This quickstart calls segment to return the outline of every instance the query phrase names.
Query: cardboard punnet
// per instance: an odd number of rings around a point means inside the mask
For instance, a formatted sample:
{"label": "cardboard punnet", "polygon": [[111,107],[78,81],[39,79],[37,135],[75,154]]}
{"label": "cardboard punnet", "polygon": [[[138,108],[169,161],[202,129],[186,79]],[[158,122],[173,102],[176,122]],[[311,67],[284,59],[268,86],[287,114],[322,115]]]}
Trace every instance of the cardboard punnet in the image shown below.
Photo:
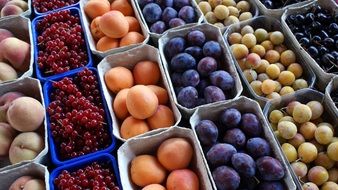
{"label": "cardboard punnet", "polygon": [[122,187],[126,190],[137,189],[137,186],[131,181],[130,174],[130,163],[136,156],[144,154],[154,154],[162,142],[168,139],[173,138],[183,138],[188,139],[192,146],[193,146],[194,152],[191,164],[193,171],[198,175],[200,183],[200,189],[207,190],[212,190],[212,186],[208,177],[207,170],[203,161],[202,154],[197,144],[197,140],[190,129],[178,127],[170,127],[168,130],[150,136],[146,136],[135,138],[129,140],[121,146],[118,150],[118,162]]}
{"label": "cardboard punnet", "polygon": [[171,80],[170,71],[169,67],[170,63],[166,58],[164,51],[166,43],[171,39],[175,37],[184,37],[191,31],[195,30],[199,30],[203,32],[206,36],[207,41],[212,40],[216,41],[222,46],[223,57],[219,63],[218,70],[224,70],[228,72],[234,79],[235,83],[234,90],[233,88],[231,93],[232,97],[226,100],[227,101],[240,96],[243,90],[242,84],[239,76],[230,54],[229,49],[225,44],[224,40],[220,31],[217,27],[206,23],[205,24],[195,25],[191,27],[170,31],[164,35],[159,39],[159,48],[162,61],[162,66],[167,78],[169,82],[170,90],[174,98],[175,103],[182,112],[184,118],[189,118],[196,109],[200,107],[204,107],[216,103],[207,104],[203,105],[190,109],[184,107],[178,103],[177,97]]}
{"label": "cardboard punnet", "polygon": [[[144,24],[135,5],[133,0],[129,0],[129,1],[132,6],[134,11],[134,15],[139,22],[141,28],[141,32],[144,36],[145,38],[143,42],[141,43],[125,46],[112,49],[103,52],[96,49],[96,42],[93,37],[91,33],[90,26],[91,22],[90,18],[86,16],[84,9],[84,7],[89,0],[80,0],[80,8],[82,16],[81,18],[83,22],[83,26],[85,31],[85,34],[87,37],[90,49],[91,50],[93,54],[97,55],[101,59],[108,55],[121,52],[124,52],[128,50],[147,43],[149,40],[149,35],[145,25]],[[112,0],[108,1],[112,2]]]}
{"label": "cardboard punnet", "polygon": [[291,8],[285,11],[281,18],[282,27],[285,35],[286,35],[288,39],[289,37],[291,44],[297,48],[299,53],[303,56],[307,64],[311,66],[317,77],[318,83],[317,85],[320,90],[324,92],[325,88],[332,78],[333,77],[338,75],[338,74],[328,73],[321,68],[318,64],[300,44],[289,27],[286,22],[287,17],[290,15],[300,13],[305,13],[315,5],[319,5],[324,8],[328,10],[332,13],[338,13],[338,4],[333,1],[335,0],[318,0],[316,1],[306,5],[304,5],[298,9],[296,8]]}
{"label": "cardboard punnet", "polygon": [[[251,113],[255,114],[258,118],[261,124],[263,129],[264,137],[269,143],[271,147],[273,153],[273,157],[280,161],[284,168],[285,174],[283,181],[288,190],[296,190],[296,186],[293,181],[292,176],[288,168],[287,161],[282,152],[274,136],[274,135],[265,118],[259,104],[255,101],[251,99],[242,96],[240,97],[228,102],[220,102],[216,104],[208,106],[209,107],[198,108],[195,112],[190,119],[190,124],[193,130],[195,136],[198,140],[198,138],[197,134],[195,130],[195,126],[202,120],[208,120],[217,121],[220,114],[224,109],[230,108],[234,108],[238,109],[242,113]],[[205,163],[208,170],[209,178],[211,179],[214,189],[217,189],[215,182],[212,178],[212,174],[207,162],[206,157],[203,153],[203,159]],[[197,145],[202,153],[203,151],[202,147],[199,140]]]}
{"label": "cardboard punnet", "polygon": [[[228,40],[228,36],[233,32],[237,32],[243,27],[247,25],[251,26],[255,29],[259,28],[263,28],[268,31],[280,31],[286,34],[282,30],[281,23],[277,19],[270,17],[262,16],[240,23],[231,25],[224,34],[224,36],[227,46],[230,47]],[[286,47],[294,52],[296,56],[296,62],[300,64],[303,69],[303,73],[301,78],[304,78],[308,83],[309,88],[313,87],[316,80],[316,77],[310,66],[307,62],[303,55],[299,53],[299,49],[291,43],[292,40],[287,36],[285,36],[284,45],[285,43]],[[261,96],[257,95],[244,75],[235,57],[231,54],[234,61],[240,76],[241,76],[243,83],[251,96],[256,100],[257,100],[262,107],[271,99]]]}
{"label": "cardboard punnet", "polygon": [[[0,19],[0,28],[9,30],[9,31],[13,33],[14,37],[15,37],[30,44],[30,52],[29,67],[27,71],[20,73],[18,73],[18,79],[15,80],[21,79],[25,77],[29,77],[32,76],[33,72],[34,54],[34,49],[32,35],[31,26],[31,22],[29,18],[27,18],[20,16],[8,16],[10,17],[5,17]],[[5,83],[13,81],[13,80],[9,81],[5,81],[1,83]]]}
{"label": "cardboard punnet", "polygon": [[32,176],[42,180],[45,182],[45,189],[47,190],[51,189],[49,187],[49,173],[47,167],[37,163],[23,163],[11,169],[5,171],[1,171],[0,174],[0,181],[1,183],[0,190],[8,190],[9,188],[15,180],[23,176]]}
{"label": "cardboard punnet", "polygon": [[[298,91],[293,94],[285,96],[281,99],[277,101],[278,100],[271,101],[266,104],[263,111],[266,118],[269,118],[270,113],[274,110],[278,110],[286,107],[290,102],[294,101],[298,101],[303,104],[305,104],[309,102],[310,101],[317,101],[321,102],[324,107],[324,112],[322,116],[323,122],[328,122],[332,124],[334,128],[338,128],[338,116],[333,112],[332,108],[327,105],[326,102],[327,101],[324,97],[324,94],[315,90],[309,89],[303,89]],[[298,188],[301,189],[302,184],[301,183],[296,175],[293,171],[293,170],[291,166],[287,161],[289,169],[291,173]],[[277,144],[281,149],[281,146],[279,142]],[[336,134],[333,136],[338,136],[337,132],[336,130]],[[269,121],[267,125],[270,125]]]}
{"label": "cardboard punnet", "polygon": [[[41,102],[42,106],[45,108],[44,100],[42,92],[42,88],[40,83],[39,80],[31,78],[22,78],[24,79],[17,80],[13,82],[9,82],[4,84],[0,84],[0,96],[8,92],[20,92],[27,96],[34,98],[40,102]],[[43,138],[44,140],[44,148],[37,156],[37,157],[32,160],[23,161],[25,162],[29,161],[39,163],[44,163],[47,161],[48,145],[47,124],[45,118],[44,121],[40,128],[36,130]],[[0,157],[0,171],[2,171],[10,169],[15,167],[16,166],[21,164],[23,162],[12,165],[10,163],[8,156],[3,156],[5,157]],[[32,110],[32,113],[34,113],[34,110]]]}
{"label": "cardboard punnet", "polygon": [[[123,141],[125,141],[120,134],[120,127],[121,123],[117,118],[114,113],[113,107],[112,107],[114,100],[116,94],[112,93],[107,87],[105,83],[104,76],[106,72],[112,68],[116,67],[121,66],[131,69],[140,61],[149,60],[158,63],[161,73],[161,80],[163,87],[167,90],[169,98],[169,103],[175,117],[175,126],[181,121],[181,115],[174,102],[173,97],[170,91],[169,83],[165,75],[165,73],[161,65],[161,60],[157,49],[149,45],[143,45],[129,50],[128,51],[107,56],[98,64],[98,68],[99,78],[101,82],[105,100],[107,103],[110,114],[112,118],[113,128],[113,133],[115,137]],[[159,129],[150,131],[142,135],[152,134],[168,129],[167,128]]]}
{"label": "cardboard punnet", "polygon": [[338,119],[338,109],[335,104],[332,98],[331,99],[331,95],[332,91],[338,91],[338,76],[334,76],[336,77],[333,77],[329,84],[327,86],[325,92],[325,102],[329,108],[333,109],[332,110],[335,114]]}

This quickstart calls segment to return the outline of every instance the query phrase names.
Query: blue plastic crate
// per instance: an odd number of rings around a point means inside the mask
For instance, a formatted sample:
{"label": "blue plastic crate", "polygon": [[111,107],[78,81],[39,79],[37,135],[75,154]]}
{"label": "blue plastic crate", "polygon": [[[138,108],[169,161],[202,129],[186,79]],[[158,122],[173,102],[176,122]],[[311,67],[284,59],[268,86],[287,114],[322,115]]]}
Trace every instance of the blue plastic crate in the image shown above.
{"label": "blue plastic crate", "polygon": [[58,175],[64,170],[68,170],[66,171],[72,172],[76,170],[81,169],[85,167],[94,162],[102,163],[103,162],[107,163],[107,162],[112,166],[114,174],[115,179],[120,189],[122,190],[121,182],[120,179],[119,172],[116,160],[112,155],[108,154],[104,153],[106,154],[98,154],[88,158],[89,159],[82,160],[78,162],[75,162],[61,166],[55,169],[50,175],[50,180],[49,178],[50,189],[53,190],[57,190],[56,186],[55,188],[54,185],[54,179],[58,177]]}
{"label": "blue plastic crate", "polygon": [[[105,119],[107,123],[108,131],[109,134],[111,138],[111,145],[105,149],[100,150],[96,152],[91,153],[81,156],[74,158],[73,158],[66,160],[61,160],[58,154],[58,151],[53,139],[52,133],[50,129],[50,120],[48,112],[46,110],[46,115],[47,125],[50,153],[52,162],[56,165],[61,165],[69,163],[76,162],[81,160],[86,159],[94,155],[101,153],[107,153],[113,151],[115,147],[116,141],[115,137],[113,135],[112,130],[112,121],[109,112],[107,111],[108,109],[106,102],[106,101],[103,100],[103,95],[102,86],[100,80],[98,80],[99,85],[100,89],[99,88],[102,99],[103,107],[105,111]],[[48,107],[50,103],[50,98],[49,96],[53,87],[52,86],[52,81],[48,81],[44,84],[43,89],[43,93],[46,107]],[[63,79],[65,77],[73,78],[78,73],[73,73],[71,74],[63,74],[54,79],[53,81],[59,81]],[[98,73],[96,69],[91,67],[86,67],[88,68],[92,71],[93,71],[97,78],[98,79]],[[80,71],[84,70],[84,68],[83,68],[78,71]]]}
{"label": "blue plastic crate", "polygon": [[[32,32],[34,48],[35,49],[34,54],[34,65],[36,73],[37,78],[42,82],[45,82],[49,80],[54,80],[65,74],[73,74],[78,72],[84,68],[82,67],[78,68],[59,74],[57,74],[49,76],[43,76],[43,74],[40,70],[37,63],[39,49],[38,48],[38,44],[37,39],[38,33],[36,28],[37,24],[37,22],[43,19],[46,15],[41,16],[37,17],[32,21]],[[61,10],[70,10],[71,14],[78,14],[80,18],[80,23],[82,27],[83,35],[83,37],[86,43],[87,54],[88,56],[88,62],[86,66],[84,67],[88,67],[92,66],[92,57],[88,42],[88,40],[85,34],[85,30],[83,28],[82,15],[79,9],[77,8],[67,8]]]}
{"label": "blue plastic crate", "polygon": [[51,13],[60,11],[66,9],[72,8],[72,7],[77,8],[81,7],[79,6],[80,2],[78,2],[74,4],[67,6],[52,10],[42,13],[37,11],[33,4],[35,0],[32,0],[32,5],[33,11],[35,16],[41,16],[46,15]]}

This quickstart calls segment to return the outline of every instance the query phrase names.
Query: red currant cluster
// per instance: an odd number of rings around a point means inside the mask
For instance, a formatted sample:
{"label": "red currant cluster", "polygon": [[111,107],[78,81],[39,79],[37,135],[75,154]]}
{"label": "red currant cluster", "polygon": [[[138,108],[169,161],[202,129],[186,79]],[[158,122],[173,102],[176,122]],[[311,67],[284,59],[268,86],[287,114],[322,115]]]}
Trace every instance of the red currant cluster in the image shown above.
{"label": "red currant cluster", "polygon": [[47,0],[49,1],[43,0],[34,0],[33,3],[34,8],[39,12],[42,13],[53,10],[75,4],[76,3],[80,1],[78,0]]}
{"label": "red currant cluster", "polygon": [[84,168],[85,169],[80,169],[74,172],[70,172],[64,169],[61,173],[54,181],[55,186],[60,190],[64,190],[68,189],[75,190],[87,189],[98,190],[120,190],[116,182],[113,171],[109,166],[110,165],[100,164],[95,162],[90,165]]}
{"label": "red currant cluster", "polygon": [[64,78],[61,80],[52,84],[54,88],[50,96],[51,100],[47,110],[50,117],[50,126],[54,140],[54,142],[58,148],[60,157],[62,159],[74,158],[106,148],[111,144],[111,141],[105,120],[104,111],[102,103],[102,98],[100,97],[99,86],[97,78],[91,70],[85,68],[84,70],[78,73],[76,77],[72,78]]}
{"label": "red currant cluster", "polygon": [[83,35],[82,27],[81,27],[79,15],[75,14],[73,16],[69,10],[65,10],[50,14],[46,16],[37,24],[38,38],[37,37],[39,51],[37,63],[39,67],[45,75],[51,75],[61,73],[77,68],[87,65],[88,61],[88,56],[86,50],[86,44]]}

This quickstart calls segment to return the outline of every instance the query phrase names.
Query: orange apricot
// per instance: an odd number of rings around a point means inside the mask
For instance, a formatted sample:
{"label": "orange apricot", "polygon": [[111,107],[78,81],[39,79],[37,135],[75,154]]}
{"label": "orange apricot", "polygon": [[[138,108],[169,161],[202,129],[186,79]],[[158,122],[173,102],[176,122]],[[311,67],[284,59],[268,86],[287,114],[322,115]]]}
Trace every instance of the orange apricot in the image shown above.
{"label": "orange apricot", "polygon": [[126,99],[129,89],[124,89],[120,91],[119,91],[116,96],[113,103],[113,109],[115,114],[117,118],[122,120],[129,116],[129,113],[127,109],[126,103]]}
{"label": "orange apricot", "polygon": [[99,23],[100,30],[107,36],[111,38],[121,38],[125,36],[128,33],[129,29],[129,25],[127,21],[122,13],[118,11],[110,11],[106,13],[100,18]]}
{"label": "orange apricot", "polygon": [[134,68],[133,71],[133,75],[135,79],[135,83],[137,84],[150,85],[154,85],[158,83],[160,79],[161,76],[159,67],[157,63],[150,61],[142,61],[138,63],[137,63]]}
{"label": "orange apricot", "polygon": [[133,31],[137,32],[141,32],[141,28],[139,22],[135,17],[131,16],[126,16],[125,18],[127,21],[129,25],[129,32]]}
{"label": "orange apricot", "polygon": [[147,123],[148,123],[150,128],[153,129],[166,128],[171,126],[174,125],[175,121],[174,113],[172,111],[169,107],[163,105],[159,105],[156,112],[152,116],[147,119]]}
{"label": "orange apricot", "polygon": [[100,38],[96,45],[96,49],[99,51],[105,51],[116,48],[119,46],[119,40],[115,38],[110,38],[106,36],[105,36],[101,38]]}
{"label": "orange apricot", "polygon": [[157,97],[159,101],[159,104],[164,105],[168,103],[168,99],[169,99],[167,90],[166,89],[156,85],[147,85],[147,87],[151,89],[155,94]]}
{"label": "orange apricot", "polygon": [[106,13],[110,11],[110,4],[108,0],[89,0],[84,7],[84,10],[87,16],[91,19],[93,19],[99,16],[101,16]]}
{"label": "orange apricot", "polygon": [[93,37],[95,40],[99,40],[101,38],[105,36],[103,32],[100,30],[99,25],[99,19],[102,17],[100,16],[97,17],[91,22],[90,27],[91,33]]}
{"label": "orange apricot", "polygon": [[118,93],[121,90],[126,88],[130,88],[133,86],[134,82],[134,80],[132,74],[130,70],[124,67],[114,67],[106,72],[104,76],[105,82],[109,90],[110,90],[114,93]]}
{"label": "orange apricot", "polygon": [[145,38],[144,37],[143,35],[137,32],[130,32],[128,33],[121,39],[120,44],[121,47],[134,44],[141,43],[143,42]]}
{"label": "orange apricot", "polygon": [[147,87],[143,85],[137,85],[130,88],[130,89],[127,96],[126,102],[129,113],[134,117],[138,119],[144,119],[148,118],[153,115],[156,111],[158,106],[158,99],[154,92]]}
{"label": "orange apricot", "polygon": [[175,170],[170,173],[167,179],[166,185],[167,189],[168,190],[199,190],[199,179],[197,175],[192,171],[188,169],[183,169],[179,170]]}
{"label": "orange apricot", "polygon": [[128,139],[145,133],[149,131],[149,128],[147,124],[144,120],[140,120],[135,118],[131,116],[128,116],[123,122],[121,126],[120,133],[121,137],[125,139]]}
{"label": "orange apricot", "polygon": [[115,10],[119,11],[125,16],[133,16],[134,14],[134,13],[133,9],[131,5],[128,1],[129,0],[115,0],[111,3],[111,7],[110,5],[111,10]]}

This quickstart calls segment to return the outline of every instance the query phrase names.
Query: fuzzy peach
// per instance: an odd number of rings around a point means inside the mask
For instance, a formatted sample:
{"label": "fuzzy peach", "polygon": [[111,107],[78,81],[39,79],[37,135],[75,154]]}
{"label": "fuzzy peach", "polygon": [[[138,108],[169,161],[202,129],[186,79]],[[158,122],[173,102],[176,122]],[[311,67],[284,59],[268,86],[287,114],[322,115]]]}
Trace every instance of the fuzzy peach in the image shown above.
{"label": "fuzzy peach", "polygon": [[0,28],[0,42],[5,39],[11,37],[15,36],[9,31],[10,30]]}
{"label": "fuzzy peach", "polygon": [[24,12],[20,7],[13,4],[8,5],[7,3],[1,10],[1,17],[3,17],[13,15],[18,15],[22,13],[23,12]]}
{"label": "fuzzy peach", "polygon": [[15,180],[9,188],[9,190],[22,190],[25,185],[28,181],[32,180],[34,178],[31,176],[23,176]]}
{"label": "fuzzy peach", "polygon": [[18,77],[18,75],[15,69],[10,65],[6,63],[2,62],[0,62],[0,82],[1,82],[17,79]]}
{"label": "fuzzy peach", "polygon": [[20,71],[25,71],[29,68],[30,58],[30,44],[17,38],[13,37],[11,37],[4,39],[0,44],[0,61],[7,61],[16,69]]}
{"label": "fuzzy peach", "polygon": [[23,189],[26,190],[45,190],[46,188],[45,189],[45,185],[44,181],[43,181],[40,179],[31,179],[33,180],[29,180],[25,185]]}
{"label": "fuzzy peach", "polygon": [[8,152],[12,142],[16,134],[16,132],[9,124],[5,123],[0,123],[0,156],[4,156],[8,155]]}
{"label": "fuzzy peach", "polygon": [[6,119],[7,114],[7,111],[9,106],[11,102],[20,97],[21,97],[25,96],[21,93],[19,92],[8,92],[0,96],[0,122],[7,122],[7,117]]}

